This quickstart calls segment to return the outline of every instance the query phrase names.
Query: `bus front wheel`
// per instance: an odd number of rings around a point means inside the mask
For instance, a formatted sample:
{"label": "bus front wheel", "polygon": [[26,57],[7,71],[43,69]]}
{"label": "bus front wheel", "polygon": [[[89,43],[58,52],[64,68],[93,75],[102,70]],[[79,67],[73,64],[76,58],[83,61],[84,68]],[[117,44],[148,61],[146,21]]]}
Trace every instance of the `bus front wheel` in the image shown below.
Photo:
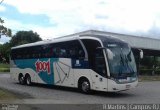
{"label": "bus front wheel", "polygon": [[80,80],[79,84],[79,88],[82,92],[87,94],[90,93],[90,84],[88,80],[87,79],[84,79]]}

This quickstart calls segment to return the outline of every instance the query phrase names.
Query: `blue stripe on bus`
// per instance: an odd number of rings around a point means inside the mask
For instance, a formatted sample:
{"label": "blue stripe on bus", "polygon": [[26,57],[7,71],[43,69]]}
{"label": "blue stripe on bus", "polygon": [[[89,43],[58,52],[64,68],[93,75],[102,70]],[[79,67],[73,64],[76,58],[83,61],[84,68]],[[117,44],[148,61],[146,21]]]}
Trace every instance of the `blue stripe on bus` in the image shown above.
{"label": "blue stripe on bus", "polygon": [[[14,62],[18,68],[23,69],[29,68],[36,72],[38,75],[45,83],[50,84],[54,84],[54,71],[53,64],[54,62],[58,62],[59,60],[59,58],[42,58],[38,59],[22,59],[14,60]],[[87,69],[89,68],[89,64],[88,61],[73,59],[71,59],[71,63],[73,64],[71,64],[73,69]],[[36,66],[39,65],[39,61],[42,65],[41,64],[39,68],[43,68],[41,66],[45,64],[42,64],[46,62],[46,64],[49,60],[50,72],[49,74],[47,70],[45,71],[41,71],[39,70],[38,72]]]}
{"label": "blue stripe on bus", "polygon": [[89,62],[87,61],[82,60],[72,59],[72,68],[83,69],[88,69],[89,67]]}
{"label": "blue stripe on bus", "polygon": [[[14,62],[18,68],[23,69],[29,68],[35,71],[44,82],[48,84],[54,84],[54,75],[53,64],[54,62],[58,62],[58,58],[42,58],[40,59],[26,59],[28,60],[24,59],[26,60],[21,59],[19,60],[15,60]],[[49,64],[50,68],[50,73],[47,72],[49,71],[41,71],[37,72],[36,67],[36,63],[37,61],[41,62],[45,62],[50,61],[50,66]]]}

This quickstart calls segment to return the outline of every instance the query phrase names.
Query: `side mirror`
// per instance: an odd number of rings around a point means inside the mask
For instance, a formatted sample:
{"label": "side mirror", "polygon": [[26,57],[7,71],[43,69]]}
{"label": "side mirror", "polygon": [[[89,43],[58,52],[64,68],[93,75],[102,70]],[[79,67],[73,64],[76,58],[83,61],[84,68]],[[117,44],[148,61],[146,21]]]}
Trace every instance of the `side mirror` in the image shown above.
{"label": "side mirror", "polygon": [[114,55],[112,51],[109,49],[105,49],[107,50],[108,58],[111,60],[113,60]]}
{"label": "side mirror", "polygon": [[143,59],[144,53],[143,55],[143,50],[140,49],[140,59]]}

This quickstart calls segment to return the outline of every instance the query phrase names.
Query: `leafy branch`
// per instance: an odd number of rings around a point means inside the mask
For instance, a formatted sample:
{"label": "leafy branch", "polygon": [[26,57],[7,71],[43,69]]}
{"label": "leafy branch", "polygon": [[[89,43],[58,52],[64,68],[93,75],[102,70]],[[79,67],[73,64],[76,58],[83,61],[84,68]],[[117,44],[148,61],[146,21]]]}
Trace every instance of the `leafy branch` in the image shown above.
{"label": "leafy branch", "polygon": [[11,29],[7,28],[4,26],[3,27],[4,20],[0,18],[0,39],[2,35],[4,35],[10,37],[11,37],[12,34]]}

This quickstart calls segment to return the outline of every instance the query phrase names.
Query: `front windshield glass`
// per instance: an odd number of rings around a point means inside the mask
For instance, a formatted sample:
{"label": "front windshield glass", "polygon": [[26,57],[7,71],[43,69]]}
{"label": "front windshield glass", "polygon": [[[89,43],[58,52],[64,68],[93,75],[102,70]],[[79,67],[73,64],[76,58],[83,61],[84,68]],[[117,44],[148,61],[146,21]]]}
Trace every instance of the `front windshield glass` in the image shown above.
{"label": "front windshield glass", "polygon": [[136,77],[137,71],[134,57],[130,47],[127,45],[129,44],[117,42],[113,43],[112,41],[112,43],[106,42],[104,46],[112,52],[113,58],[111,59],[108,58],[109,65],[111,76],[112,77],[118,79],[124,79],[130,77]]}

